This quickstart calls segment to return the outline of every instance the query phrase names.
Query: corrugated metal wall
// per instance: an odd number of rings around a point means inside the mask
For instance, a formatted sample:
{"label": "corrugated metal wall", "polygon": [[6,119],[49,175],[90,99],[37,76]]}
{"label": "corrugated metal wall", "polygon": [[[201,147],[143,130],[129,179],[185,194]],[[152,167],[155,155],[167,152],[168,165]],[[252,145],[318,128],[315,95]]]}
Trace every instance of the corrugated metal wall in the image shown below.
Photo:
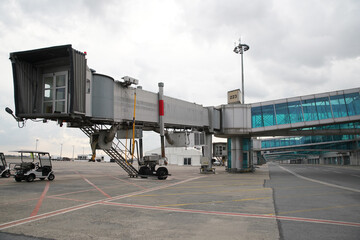
{"label": "corrugated metal wall", "polygon": [[70,113],[78,113],[85,114],[85,107],[86,85],[86,60],[84,54],[72,49],[72,60],[70,76]]}

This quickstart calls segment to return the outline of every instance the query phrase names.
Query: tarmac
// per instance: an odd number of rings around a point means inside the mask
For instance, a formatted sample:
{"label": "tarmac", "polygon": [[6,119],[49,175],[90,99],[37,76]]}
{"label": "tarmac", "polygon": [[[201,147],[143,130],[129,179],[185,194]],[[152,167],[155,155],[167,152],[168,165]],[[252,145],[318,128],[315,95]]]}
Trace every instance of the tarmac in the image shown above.
{"label": "tarmac", "polygon": [[0,220],[0,239],[255,239],[280,239],[274,206],[272,189],[265,187],[265,181],[269,179],[268,165],[259,166],[254,173],[238,174],[231,174],[226,172],[224,167],[216,167],[216,174],[200,174],[199,167],[191,166],[167,166],[171,175],[165,180],[159,180],[155,178],[131,178],[115,163],[98,162],[94,163],[84,162],[67,162],[53,161],[53,168],[55,175],[55,181],[16,182],[13,177],[0,179],[0,204],[2,216]]}

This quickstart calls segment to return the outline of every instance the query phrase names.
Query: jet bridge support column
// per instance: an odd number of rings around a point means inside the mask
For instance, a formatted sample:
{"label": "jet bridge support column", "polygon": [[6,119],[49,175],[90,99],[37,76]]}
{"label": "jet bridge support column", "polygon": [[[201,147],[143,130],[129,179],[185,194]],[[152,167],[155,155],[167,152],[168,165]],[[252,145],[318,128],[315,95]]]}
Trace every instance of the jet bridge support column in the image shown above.
{"label": "jet bridge support column", "polygon": [[236,136],[231,138],[231,163],[229,168],[228,169],[229,172],[245,172],[252,171],[251,150],[251,139],[249,138],[245,138]]}
{"label": "jet bridge support column", "polygon": [[206,144],[204,151],[204,157],[207,157],[209,159],[209,163],[207,169],[208,172],[212,171],[212,135],[211,133],[207,133],[205,134],[206,140],[205,138]]}
{"label": "jet bridge support column", "polygon": [[165,158],[165,150],[164,133],[164,108],[163,91],[164,83],[160,82],[159,84],[158,82],[159,91],[158,95],[159,101],[159,123],[160,131],[161,149],[161,157],[164,158]]}

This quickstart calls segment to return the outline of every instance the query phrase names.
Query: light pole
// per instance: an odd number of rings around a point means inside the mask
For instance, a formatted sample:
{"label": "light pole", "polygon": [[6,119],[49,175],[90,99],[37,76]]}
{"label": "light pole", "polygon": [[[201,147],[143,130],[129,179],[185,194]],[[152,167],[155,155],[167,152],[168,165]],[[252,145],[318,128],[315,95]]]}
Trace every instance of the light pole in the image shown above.
{"label": "light pole", "polygon": [[236,53],[241,55],[241,65],[242,81],[242,104],[244,104],[244,78],[243,61],[243,52],[249,50],[249,46],[246,44],[241,44],[241,37],[239,40],[239,44],[236,46],[235,47],[233,51]]}
{"label": "light pole", "polygon": [[39,139],[36,139],[36,149],[35,149],[37,152],[37,148]]}

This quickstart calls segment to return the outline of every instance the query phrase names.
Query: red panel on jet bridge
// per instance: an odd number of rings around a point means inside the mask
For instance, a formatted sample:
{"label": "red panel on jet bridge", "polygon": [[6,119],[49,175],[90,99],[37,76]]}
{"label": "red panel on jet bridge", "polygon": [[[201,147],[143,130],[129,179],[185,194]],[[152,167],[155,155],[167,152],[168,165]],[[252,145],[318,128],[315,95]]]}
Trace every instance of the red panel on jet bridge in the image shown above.
{"label": "red panel on jet bridge", "polygon": [[159,116],[164,116],[164,100],[159,100]]}

